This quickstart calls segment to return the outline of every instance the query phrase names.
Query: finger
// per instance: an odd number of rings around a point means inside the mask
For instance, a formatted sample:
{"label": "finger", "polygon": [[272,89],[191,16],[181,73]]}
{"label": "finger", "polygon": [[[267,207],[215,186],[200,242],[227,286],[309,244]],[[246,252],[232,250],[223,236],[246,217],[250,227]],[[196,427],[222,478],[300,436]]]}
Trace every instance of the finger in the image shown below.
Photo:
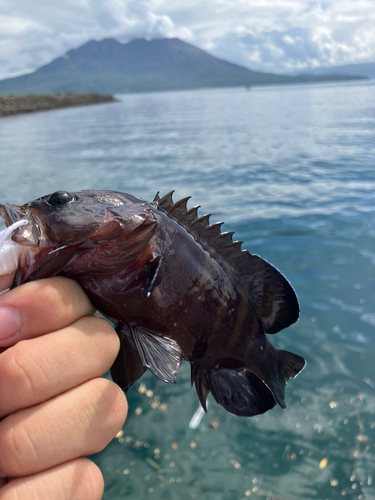
{"label": "finger", "polygon": [[94,317],[84,317],[68,327],[40,337],[19,343],[3,352],[0,356],[0,418],[23,408],[29,407],[50,399],[93,378],[99,377],[108,371],[116,358],[119,348],[119,340],[118,336],[110,324],[105,320]]}
{"label": "finger", "polygon": [[68,462],[37,474],[13,480],[0,490],[0,496],[1,500],[33,500],[37,499],[42,500],[99,500],[102,498],[104,487],[103,477],[98,467],[92,462],[84,457],[76,460]]}
{"label": "finger", "polygon": [[122,427],[127,413],[127,403],[124,394],[117,385],[107,379],[94,379],[49,401],[28,409],[22,410],[5,418],[0,424],[0,477],[20,477],[37,473],[65,462],[101,451],[113,438]]}
{"label": "finger", "polygon": [[6,275],[0,276],[0,294],[5,290],[9,289],[11,287],[15,273],[16,272],[11,273]]}
{"label": "finger", "polygon": [[14,289],[0,296],[0,347],[7,347],[13,345],[21,340],[32,338],[64,327],[69,325],[81,317],[87,315],[92,315],[95,311],[87,296],[77,282],[61,277],[56,277],[28,283]]}

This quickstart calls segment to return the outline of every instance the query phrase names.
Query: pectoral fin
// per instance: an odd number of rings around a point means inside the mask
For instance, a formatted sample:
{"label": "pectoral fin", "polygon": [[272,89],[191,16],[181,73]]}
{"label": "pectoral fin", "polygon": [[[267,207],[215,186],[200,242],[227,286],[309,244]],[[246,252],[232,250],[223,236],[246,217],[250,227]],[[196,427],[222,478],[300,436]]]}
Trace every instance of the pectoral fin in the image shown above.
{"label": "pectoral fin", "polygon": [[145,284],[143,288],[140,293],[142,298],[150,298],[151,294],[155,287],[159,285],[161,281],[161,272],[162,256],[159,254],[153,254],[151,258],[146,265],[144,269],[145,277]]}
{"label": "pectoral fin", "polygon": [[174,383],[182,361],[182,352],[177,342],[170,338],[164,337],[157,333],[140,326],[131,325],[130,332],[132,342],[136,348],[143,365],[148,368],[161,380],[168,383]]}
{"label": "pectoral fin", "polygon": [[155,243],[149,243],[145,249],[131,265],[129,274],[123,277],[122,290],[123,293],[131,293],[138,290],[141,298],[146,299],[150,297],[154,289],[161,283],[162,277],[162,267],[163,257],[159,249]]}

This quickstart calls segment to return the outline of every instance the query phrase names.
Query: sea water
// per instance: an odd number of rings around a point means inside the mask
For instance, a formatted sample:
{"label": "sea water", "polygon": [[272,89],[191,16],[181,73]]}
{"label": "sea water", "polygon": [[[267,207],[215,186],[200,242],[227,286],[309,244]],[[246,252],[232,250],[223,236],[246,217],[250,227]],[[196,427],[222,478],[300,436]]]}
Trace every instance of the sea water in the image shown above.
{"label": "sea water", "polygon": [[212,222],[224,220],[224,230],[236,231],[235,237],[250,251],[268,260],[287,276],[300,298],[301,318],[294,326],[268,338],[276,346],[305,356],[308,367],[286,387],[287,410],[276,408],[262,416],[245,419],[229,415],[209,397],[209,410],[195,430],[188,426],[199,405],[195,390],[190,388],[190,366],[184,363],[175,385],[165,385],[148,372],[128,393],[129,415],[122,432],[94,460],[101,467],[106,483],[105,499],[181,499],[232,500],[252,498],[296,500],[345,498],[350,499],[375,499],[375,83],[370,81],[358,83],[225,89],[116,96],[120,102],[1,118],[0,123],[0,202],[21,203],[57,190],[110,189],[124,191],[152,201],[155,194],[176,190],[175,199],[192,196],[191,205],[202,204],[201,213],[213,213]]}

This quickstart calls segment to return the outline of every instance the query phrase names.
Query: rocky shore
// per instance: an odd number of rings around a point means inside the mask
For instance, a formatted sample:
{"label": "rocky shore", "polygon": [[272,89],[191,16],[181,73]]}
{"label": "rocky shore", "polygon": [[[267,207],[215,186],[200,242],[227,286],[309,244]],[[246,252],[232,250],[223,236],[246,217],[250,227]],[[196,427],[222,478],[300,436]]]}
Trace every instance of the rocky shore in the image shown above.
{"label": "rocky shore", "polygon": [[106,102],[114,102],[117,100],[111,95],[95,94],[65,94],[43,95],[12,96],[0,97],[0,116],[7,116],[22,113],[26,113],[47,110],[64,107],[85,105]]}

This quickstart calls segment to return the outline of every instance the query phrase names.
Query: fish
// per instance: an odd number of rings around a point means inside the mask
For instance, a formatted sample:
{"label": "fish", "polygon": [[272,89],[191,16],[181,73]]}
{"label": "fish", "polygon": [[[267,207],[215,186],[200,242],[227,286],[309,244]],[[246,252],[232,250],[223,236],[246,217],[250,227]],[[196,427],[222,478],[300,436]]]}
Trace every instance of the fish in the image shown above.
{"label": "fish", "polygon": [[262,414],[277,405],[285,409],[285,387],[288,380],[295,377],[305,366],[305,360],[300,356],[273,346],[267,337],[293,324],[299,317],[299,303],[292,286],[280,272],[264,259],[241,248],[242,242],[233,240],[233,232],[221,232],[221,222],[209,224],[211,214],[199,216],[199,206],[188,208],[189,197],[173,202],[173,191],[160,198],[159,192],[150,203],[135,196],[115,191],[93,190],[70,192],[60,190],[19,206],[8,204],[0,205],[0,214],[11,232],[12,245],[16,245],[18,262],[12,288],[31,281],[59,275],[76,280],[86,292],[95,307],[114,324],[120,339],[120,350],[111,370],[111,377],[125,392],[148,370],[165,383],[174,383],[183,359],[191,364],[191,384],[195,386],[201,406],[207,412],[207,398],[210,392],[215,401],[231,414],[246,417]]}

